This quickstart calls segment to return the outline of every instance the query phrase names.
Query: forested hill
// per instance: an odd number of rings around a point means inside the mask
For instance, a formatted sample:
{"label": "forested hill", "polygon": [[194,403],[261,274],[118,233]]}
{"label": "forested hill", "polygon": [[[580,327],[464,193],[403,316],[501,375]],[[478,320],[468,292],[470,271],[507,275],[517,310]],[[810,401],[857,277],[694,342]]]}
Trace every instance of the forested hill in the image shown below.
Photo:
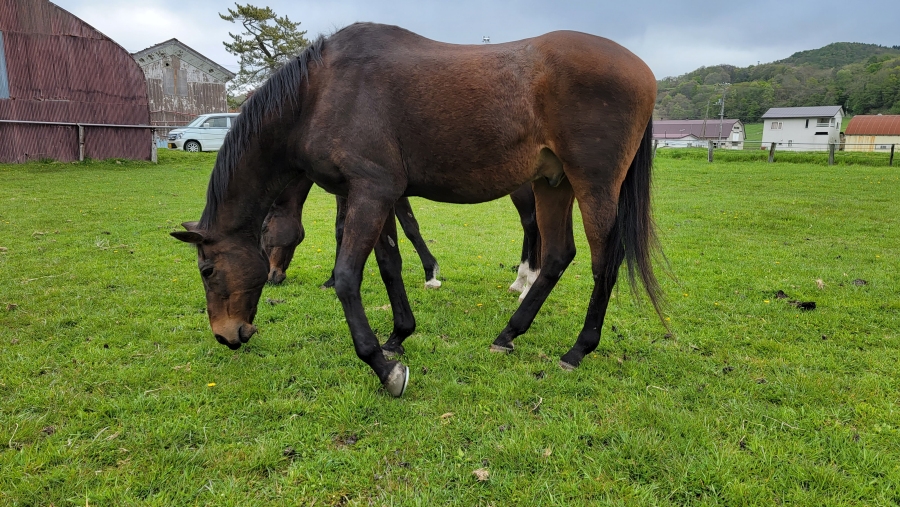
{"label": "forested hill", "polygon": [[900,46],[886,47],[877,45],[856,43],[834,43],[819,49],[799,52],[783,60],[743,68],[727,65],[704,67],[684,75],[660,80],[655,115],[657,119],[703,119],[708,114],[710,118],[718,117],[719,107],[716,103],[722,96],[721,86],[716,83],[730,83],[725,102],[725,118],[738,118],[745,122],[759,122],[762,114],[772,107],[842,105],[848,114],[900,114]]}

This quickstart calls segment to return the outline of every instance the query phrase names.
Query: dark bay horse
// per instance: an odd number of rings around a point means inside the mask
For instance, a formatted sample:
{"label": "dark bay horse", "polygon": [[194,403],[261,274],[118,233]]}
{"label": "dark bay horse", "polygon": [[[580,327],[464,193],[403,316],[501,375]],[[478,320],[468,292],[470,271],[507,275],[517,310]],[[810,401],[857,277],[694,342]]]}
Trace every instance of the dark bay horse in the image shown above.
{"label": "dark bay horse", "polygon": [[[524,300],[491,346],[492,350],[512,351],[513,339],[525,332],[575,254],[572,220],[573,203],[577,198],[590,250],[594,283],[584,323],[572,348],[561,357],[560,366],[572,370],[598,345],[609,298],[624,259],[633,285],[638,274],[658,314],[660,293],[650,261],[656,243],[650,209],[651,119],[657,85],[651,70],[635,55],[609,40],[577,32],[555,32],[530,39],[502,44],[461,46],[435,42],[394,26],[356,23],[312,44],[274,75],[248,101],[219,151],[200,221],[183,224],[187,230],[171,233],[178,239],[196,245],[211,327],[218,341],[236,350],[257,331],[252,324],[269,267],[260,245],[261,225],[272,204],[286,186],[303,175],[330,192],[347,198],[347,213],[341,250],[335,266],[335,289],[342,305],[358,357],[368,364],[391,395],[400,397],[406,388],[410,370],[383,352],[403,353],[402,343],[416,328],[401,276],[394,205],[403,195],[453,203],[477,203],[499,198],[531,181],[541,242],[541,271]],[[359,291],[365,262],[373,248],[393,311],[394,329],[382,347],[365,314]]]}
{"label": "dark bay horse", "polygon": [[[263,248],[269,260],[268,283],[279,284],[285,280],[287,270],[293,258],[295,249],[304,240],[305,232],[302,223],[302,210],[313,184],[307,177],[300,177],[283,191],[273,204],[263,223],[262,238]],[[412,244],[420,258],[425,272],[425,288],[437,288],[441,286],[439,265],[427,245],[420,232],[419,226],[407,197],[401,197],[395,204],[395,214],[405,234]],[[337,195],[337,210],[335,224],[336,248],[336,259],[340,254],[340,248],[347,208],[345,199]],[[334,286],[334,271],[330,278],[322,284],[322,288],[330,288]]]}

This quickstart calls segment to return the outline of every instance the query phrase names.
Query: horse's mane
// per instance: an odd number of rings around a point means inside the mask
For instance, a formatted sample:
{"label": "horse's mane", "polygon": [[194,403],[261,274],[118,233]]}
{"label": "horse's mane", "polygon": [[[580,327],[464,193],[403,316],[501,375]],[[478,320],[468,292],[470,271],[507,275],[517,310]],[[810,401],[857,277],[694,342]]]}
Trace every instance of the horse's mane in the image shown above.
{"label": "horse's mane", "polygon": [[200,229],[207,229],[215,220],[219,204],[223,200],[237,165],[245,153],[252,137],[259,133],[265,121],[272,115],[282,115],[287,105],[289,111],[296,111],[300,106],[300,86],[304,78],[308,79],[309,65],[310,61],[321,63],[325,37],[321,35],[271,76],[242,106],[241,114],[234,119],[232,128],[228,133],[221,148],[218,153],[207,191],[207,203],[199,223]]}

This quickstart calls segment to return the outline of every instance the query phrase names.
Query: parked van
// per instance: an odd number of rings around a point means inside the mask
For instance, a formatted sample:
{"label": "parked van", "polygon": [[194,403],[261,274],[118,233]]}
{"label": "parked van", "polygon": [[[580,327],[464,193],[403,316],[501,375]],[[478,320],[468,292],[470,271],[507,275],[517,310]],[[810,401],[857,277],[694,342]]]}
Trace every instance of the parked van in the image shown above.
{"label": "parked van", "polygon": [[222,146],[225,136],[232,126],[239,113],[212,113],[199,116],[186,126],[171,130],[168,135],[167,144],[169,149],[183,149],[188,152],[211,151],[216,151]]}

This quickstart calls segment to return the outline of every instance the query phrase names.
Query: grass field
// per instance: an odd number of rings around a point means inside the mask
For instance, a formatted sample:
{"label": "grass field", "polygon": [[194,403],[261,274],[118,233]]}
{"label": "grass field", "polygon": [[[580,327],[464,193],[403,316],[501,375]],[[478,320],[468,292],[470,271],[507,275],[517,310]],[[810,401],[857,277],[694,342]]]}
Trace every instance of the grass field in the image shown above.
{"label": "grass field", "polygon": [[[181,221],[199,218],[213,155],[160,152],[160,165],[131,162],[0,166],[0,451],[0,504],[5,505],[778,505],[896,505],[900,500],[900,419],[897,356],[900,351],[900,221],[896,210],[900,173],[896,168],[857,165],[777,164],[750,161],[708,162],[661,153],[656,162],[655,210],[670,273],[660,270],[672,333],[668,335],[647,303],[636,302],[623,287],[612,300],[600,347],[575,372],[563,372],[556,364],[580,330],[590,288],[589,257],[576,213],[578,255],[512,356],[491,354],[487,348],[516,307],[517,297],[505,289],[514,279],[522,235],[509,199],[473,206],[454,206],[414,200],[413,207],[442,269],[443,288],[425,291],[423,273],[408,241],[403,241],[404,273],[419,329],[405,344],[412,377],[405,397],[393,400],[355,354],[335,294],[318,288],[330,271],[333,254],[333,198],[315,189],[304,214],[308,239],[299,247],[285,285],[266,289],[256,322],[261,332],[235,353],[216,343],[209,330],[194,250],[167,236]],[[392,329],[386,295],[370,258],[362,293],[370,319],[383,340]],[[790,302],[815,302],[815,310],[803,311]]]}

